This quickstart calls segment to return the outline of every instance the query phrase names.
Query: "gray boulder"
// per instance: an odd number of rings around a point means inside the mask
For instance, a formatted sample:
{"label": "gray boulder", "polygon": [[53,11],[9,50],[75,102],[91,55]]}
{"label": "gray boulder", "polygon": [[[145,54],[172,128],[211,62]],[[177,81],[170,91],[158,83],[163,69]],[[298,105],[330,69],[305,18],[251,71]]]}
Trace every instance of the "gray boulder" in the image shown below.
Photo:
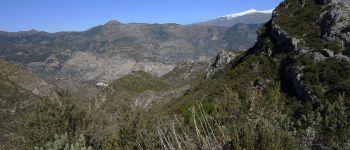
{"label": "gray boulder", "polygon": [[207,78],[211,75],[218,71],[219,70],[225,67],[225,66],[230,64],[230,62],[234,60],[238,55],[236,52],[233,52],[224,50],[220,50],[220,51],[217,55],[213,61],[213,63],[208,67],[206,77]]}

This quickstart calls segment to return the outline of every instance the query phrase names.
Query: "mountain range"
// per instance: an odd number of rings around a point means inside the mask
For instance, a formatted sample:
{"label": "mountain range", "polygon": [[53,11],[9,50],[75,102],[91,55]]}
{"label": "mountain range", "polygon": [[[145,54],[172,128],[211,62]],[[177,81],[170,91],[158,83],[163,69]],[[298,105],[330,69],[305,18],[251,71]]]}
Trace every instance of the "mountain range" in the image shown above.
{"label": "mountain range", "polygon": [[[124,24],[116,21],[112,21],[83,32],[72,32],[50,33],[33,31],[12,33],[0,32],[0,55],[8,61],[0,61],[0,120],[0,149],[141,149],[201,149],[205,150],[258,149],[349,149],[350,137],[350,2],[342,0],[285,0],[273,11],[272,18],[262,25],[241,23],[230,27],[195,24],[196,25],[158,24]],[[217,55],[210,57],[209,53],[215,53],[210,49],[226,49],[249,42],[254,36],[248,36],[253,28],[257,30],[256,41],[245,51],[220,50]],[[77,88],[79,92],[75,92],[66,86]],[[240,39],[241,35],[245,35],[246,39]]]}
{"label": "mountain range", "polygon": [[[224,49],[233,51],[240,50],[245,50],[252,46],[255,42],[257,37],[256,30],[261,24],[250,24],[238,23],[230,27],[196,24],[190,25],[168,24],[145,24],[137,23],[127,24],[121,23],[115,20],[111,20],[105,24],[97,26],[82,32],[63,32],[51,33],[35,30],[20,32],[0,32],[0,56],[6,60],[15,63],[24,67],[36,74],[46,79],[54,81],[60,86],[76,91],[79,87],[74,87],[83,83],[88,85],[107,84],[134,71],[145,71],[153,75],[160,76],[169,72],[181,61],[203,57],[213,57],[219,50]],[[243,13],[240,17],[249,17],[256,13]],[[256,21],[260,22],[257,16]]]}

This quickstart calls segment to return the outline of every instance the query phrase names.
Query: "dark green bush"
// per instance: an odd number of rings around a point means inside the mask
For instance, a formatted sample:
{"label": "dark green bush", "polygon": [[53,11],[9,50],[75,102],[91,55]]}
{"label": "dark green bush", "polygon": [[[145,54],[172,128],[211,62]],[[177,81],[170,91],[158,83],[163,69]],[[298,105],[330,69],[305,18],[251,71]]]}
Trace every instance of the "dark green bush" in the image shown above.
{"label": "dark green bush", "polygon": [[346,55],[350,57],[350,42],[346,42],[345,45],[345,50],[343,52],[344,55]]}

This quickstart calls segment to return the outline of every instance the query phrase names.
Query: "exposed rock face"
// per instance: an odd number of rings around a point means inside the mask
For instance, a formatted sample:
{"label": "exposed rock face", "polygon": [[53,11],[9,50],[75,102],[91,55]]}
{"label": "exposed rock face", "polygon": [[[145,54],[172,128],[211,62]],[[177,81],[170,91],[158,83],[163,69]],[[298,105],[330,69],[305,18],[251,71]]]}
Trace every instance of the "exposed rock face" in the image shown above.
{"label": "exposed rock face", "polygon": [[350,41],[350,20],[349,22],[350,14],[350,1],[346,0],[320,0],[318,1],[322,4],[327,4],[329,8],[327,10],[323,11],[321,16],[320,17],[320,22],[322,33],[322,34],[327,40],[332,41],[337,41],[341,42],[343,47],[345,43]]}
{"label": "exposed rock face", "polygon": [[208,67],[206,75],[206,78],[210,77],[210,75],[214,74],[214,73],[223,68],[236,58],[238,55],[238,53],[228,51],[224,50],[220,50],[220,51],[215,58],[210,66]]}
{"label": "exposed rock face", "polygon": [[[298,59],[298,57],[303,56],[312,59],[315,64],[335,58],[340,61],[345,61],[349,62],[349,57],[339,53],[337,54],[335,49],[318,48],[316,43],[309,47],[305,47],[305,43],[310,42],[308,38],[306,38],[308,32],[302,33],[298,33],[290,32],[294,29],[288,29],[290,33],[283,29],[286,26],[280,26],[276,18],[278,18],[281,12],[275,12],[272,21],[266,25],[270,37],[272,38],[275,50],[294,53],[293,59],[294,58]],[[318,41],[329,41],[336,45],[338,40],[343,48],[345,43],[349,42],[349,32],[348,28],[350,23],[350,1],[334,0],[314,0],[318,3],[324,5],[319,9],[322,10],[319,19],[311,22],[317,26],[320,26],[322,38]],[[295,64],[284,68],[286,77],[290,80],[294,87],[296,93],[299,98],[310,101],[315,104],[319,103],[319,98],[316,96],[315,91],[312,90],[311,85],[306,84],[303,78],[305,74],[303,74],[305,66],[299,64]],[[303,10],[306,5],[316,5],[311,1],[301,0],[299,11]],[[290,7],[290,2],[284,2],[276,9],[282,8],[282,9]],[[290,16],[296,15],[291,13]],[[325,91],[317,91],[321,93]],[[311,34],[317,34],[316,32]],[[262,41],[257,41],[260,42],[265,43]],[[274,52],[278,54],[278,51]]]}
{"label": "exposed rock face", "polygon": [[335,55],[336,58],[341,61],[346,61],[346,62],[350,63],[350,57],[346,56],[342,54],[339,54]]}
{"label": "exposed rock face", "polygon": [[302,41],[301,40],[296,38],[294,38],[287,33],[287,32],[282,30],[274,21],[272,21],[269,29],[271,37],[274,41],[275,45],[280,48],[284,51],[286,52],[293,51],[298,49],[298,43]]}
{"label": "exposed rock face", "polygon": [[220,51],[217,56],[216,56],[214,61],[213,63],[213,67],[218,68],[223,67],[231,62],[237,55],[237,53],[232,52],[224,50],[220,50]]}
{"label": "exposed rock face", "polygon": [[112,56],[100,56],[87,52],[77,52],[68,60],[64,63],[58,73],[62,77],[58,77],[58,80],[67,77],[74,78],[78,80],[87,81],[97,81],[106,83],[110,83],[112,81],[128,74],[133,71],[145,71],[157,76],[160,76],[172,70],[176,66],[171,64],[166,64],[159,62],[154,62],[146,60],[138,61],[129,58],[129,59],[118,55]]}
{"label": "exposed rock face", "polygon": [[212,58],[211,60],[209,57],[199,57],[201,58],[183,61],[177,64],[175,68],[170,72],[166,74],[163,76],[161,77],[163,78],[169,83],[176,86],[182,86],[182,84],[189,84],[186,82],[191,82],[197,80],[199,77],[200,79],[205,77],[206,71],[208,67],[211,63]]}
{"label": "exposed rock face", "polygon": [[286,68],[286,73],[289,80],[291,80],[295,89],[296,94],[301,98],[305,100],[307,100],[313,103],[313,104],[317,104],[319,101],[317,97],[315,96],[302,79],[301,79],[303,74],[299,73],[301,71],[300,68]]}

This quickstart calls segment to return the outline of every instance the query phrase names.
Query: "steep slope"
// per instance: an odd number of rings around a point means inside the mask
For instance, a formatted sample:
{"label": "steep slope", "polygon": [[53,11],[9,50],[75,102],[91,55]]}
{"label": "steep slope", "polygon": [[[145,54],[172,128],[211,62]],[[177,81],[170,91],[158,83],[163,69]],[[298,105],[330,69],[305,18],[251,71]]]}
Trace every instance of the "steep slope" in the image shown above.
{"label": "steep slope", "polygon": [[56,90],[55,87],[46,81],[36,76],[30,72],[24,69],[5,61],[0,59],[0,74],[8,80],[14,83],[20,87],[29,91],[36,95],[43,97],[46,97],[57,98]]}
{"label": "steep slope", "polygon": [[[236,60],[232,61],[230,65],[207,81],[201,83],[198,87],[191,89],[182,97],[164,106],[167,114],[179,113],[191,127],[201,122],[196,122],[194,117],[201,117],[192,110],[199,109],[216,117],[219,124],[219,135],[222,130],[227,131],[226,136],[216,138],[227,138],[219,148],[225,147],[229,149],[320,149],[348,149],[350,126],[349,106],[350,74],[350,62],[347,53],[348,34],[347,27],[350,23],[349,17],[345,17],[350,13],[348,1],[332,0],[328,1],[308,0],[297,1],[286,0],[275,10],[272,20],[259,29],[259,36],[257,44]],[[203,133],[204,138],[212,130],[200,132],[196,127],[192,133],[197,134]],[[325,21],[329,26],[324,28]],[[175,137],[168,134],[167,138]],[[204,146],[198,143],[199,147]]]}
{"label": "steep slope", "polygon": [[231,27],[235,25],[240,23],[247,24],[261,24],[265,23],[271,19],[272,14],[272,10],[259,11],[254,9],[253,9],[242,12],[218,17],[214,19],[204,22],[199,23],[199,24],[210,25],[218,26]]}
{"label": "steep slope", "polygon": [[0,128],[0,149],[5,149],[6,143],[7,145],[12,132],[13,134],[14,126],[14,121],[22,115],[22,110],[26,108],[36,101],[40,98],[27,90],[22,88],[1,74],[0,75],[0,104],[1,102],[0,109],[0,121],[1,119]]}
{"label": "steep slope", "polygon": [[[213,60],[203,57],[193,60],[184,61],[176,65],[175,69],[160,77],[157,77],[145,72],[134,72],[117,80],[114,81],[99,92],[95,102],[96,109],[93,110],[96,124],[92,125],[96,128],[100,128],[89,135],[93,140],[101,143],[105,142],[109,143],[104,138],[118,137],[121,146],[127,149],[133,146],[132,145],[126,144],[138,136],[137,133],[144,134],[143,131],[150,131],[156,126],[157,118],[164,116],[158,111],[163,109],[166,104],[172,104],[172,100],[177,99],[185,94],[189,88],[194,88],[212,74],[219,71],[239,54],[222,50],[220,54]],[[147,145],[156,144],[154,143],[148,143]],[[152,139],[148,137],[145,139]],[[155,148],[151,146],[148,148]],[[125,141],[126,143],[121,142],[121,141]],[[149,134],[153,134],[151,131]]]}
{"label": "steep slope", "polygon": [[[91,108],[87,129],[84,120],[71,121],[85,114],[75,113],[76,105],[65,110],[74,115],[63,115],[67,121],[73,123],[68,130],[59,130],[59,133],[74,131],[69,142],[74,143],[75,129],[82,129],[89,142],[83,140],[83,145],[90,144],[97,149],[349,149],[350,138],[350,82],[350,65],[348,52],[349,34],[348,28],[350,21],[348,16],[350,6],[348,1],[334,0],[286,0],[274,11],[272,19],[258,30],[258,39],[254,47],[245,52],[238,54],[221,51],[211,66],[206,63],[189,62],[178,65],[174,70],[160,77],[155,76],[145,72],[135,72],[112,82],[100,92],[96,101],[96,108]],[[54,140],[51,131],[45,139],[41,139],[34,144],[42,144]],[[53,120],[59,123],[61,120],[52,119],[42,123],[45,125]],[[57,114],[62,114],[59,108]],[[205,80],[205,74],[209,74]]]}
{"label": "steep slope", "polygon": [[[206,71],[210,63],[210,59],[206,58],[200,58],[202,59],[191,60],[185,61],[178,64],[176,66],[173,70],[166,74],[160,77],[155,76],[145,72],[140,71],[134,72],[120,79],[114,81],[109,85],[103,89],[99,92],[96,105],[104,110],[107,110],[106,107],[112,107],[115,109],[116,105],[120,104],[122,99],[129,101],[131,105],[143,107],[143,108],[147,109],[151,107],[151,105],[159,103],[165,103],[172,99],[176,98],[182,95],[184,91],[191,87],[194,87],[199,81],[204,79]],[[99,106],[102,104],[103,106]]]}
{"label": "steep slope", "polygon": [[2,60],[0,60],[0,121],[1,119],[0,128],[0,149],[4,149],[9,144],[9,138],[12,136],[15,129],[15,120],[19,118],[24,114],[24,110],[26,109],[34,103],[42,99],[42,97],[48,97],[51,99],[57,98],[57,95],[54,90],[53,86],[52,86],[43,80],[35,76],[19,67],[16,66]]}

